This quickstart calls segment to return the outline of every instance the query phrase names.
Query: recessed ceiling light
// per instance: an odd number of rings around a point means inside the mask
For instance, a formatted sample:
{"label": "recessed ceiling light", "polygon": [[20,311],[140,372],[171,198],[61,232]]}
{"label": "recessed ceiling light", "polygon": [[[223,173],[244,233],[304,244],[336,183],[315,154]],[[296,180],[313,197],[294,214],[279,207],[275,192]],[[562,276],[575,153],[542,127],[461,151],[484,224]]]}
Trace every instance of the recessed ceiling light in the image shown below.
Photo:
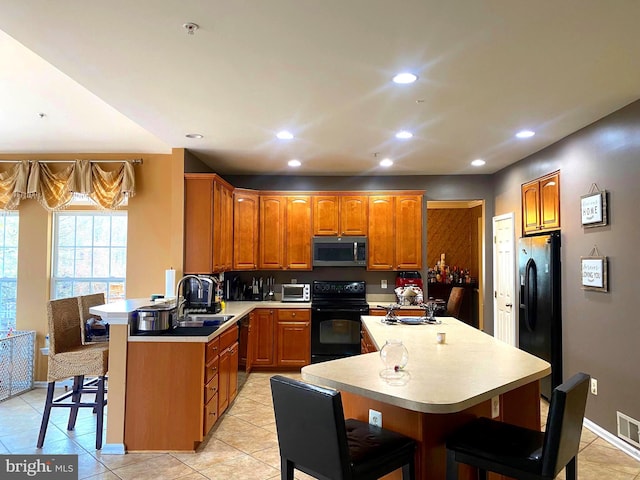
{"label": "recessed ceiling light", "polygon": [[201,134],[191,133],[184,135],[188,138],[195,139],[199,139],[203,138],[203,135]]}
{"label": "recessed ceiling light", "polygon": [[291,132],[284,130],[281,131],[276,134],[276,136],[277,138],[283,140],[289,140],[294,138],[293,134]]}
{"label": "recessed ceiling light", "polygon": [[404,130],[397,132],[395,135],[396,138],[401,139],[408,139],[413,137],[413,135],[411,132]]}
{"label": "recessed ceiling light", "polygon": [[390,159],[386,158],[382,160],[381,160],[379,164],[383,167],[389,167],[393,165],[393,161]]}
{"label": "recessed ceiling light", "polygon": [[393,82],[399,84],[407,84],[414,83],[418,78],[418,76],[412,73],[406,72],[396,74],[393,78]]}
{"label": "recessed ceiling light", "polygon": [[301,162],[300,161],[296,159],[293,159],[288,161],[288,165],[291,167],[297,167],[301,166]]}
{"label": "recessed ceiling light", "polygon": [[535,132],[530,130],[520,130],[516,135],[517,138],[529,138],[535,135]]}
{"label": "recessed ceiling light", "polygon": [[483,166],[487,163],[484,160],[480,159],[476,159],[471,162],[471,165],[477,167]]}

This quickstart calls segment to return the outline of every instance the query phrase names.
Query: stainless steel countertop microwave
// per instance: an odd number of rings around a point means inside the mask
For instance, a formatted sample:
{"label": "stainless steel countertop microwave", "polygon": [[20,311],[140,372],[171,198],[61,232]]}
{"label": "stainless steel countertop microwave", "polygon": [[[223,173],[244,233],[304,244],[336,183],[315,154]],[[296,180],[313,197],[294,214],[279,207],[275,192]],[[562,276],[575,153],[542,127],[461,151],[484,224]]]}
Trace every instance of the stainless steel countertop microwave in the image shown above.
{"label": "stainless steel countertop microwave", "polygon": [[310,284],[282,284],[282,294],[281,298],[282,302],[310,302],[311,297],[310,290]]}

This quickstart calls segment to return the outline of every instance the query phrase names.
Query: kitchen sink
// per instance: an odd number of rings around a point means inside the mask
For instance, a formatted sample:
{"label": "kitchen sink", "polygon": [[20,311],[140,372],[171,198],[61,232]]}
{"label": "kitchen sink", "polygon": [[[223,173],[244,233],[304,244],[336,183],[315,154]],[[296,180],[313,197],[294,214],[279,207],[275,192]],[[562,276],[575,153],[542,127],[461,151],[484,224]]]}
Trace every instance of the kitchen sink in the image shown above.
{"label": "kitchen sink", "polygon": [[208,314],[197,314],[187,314],[183,319],[178,322],[178,326],[183,327],[217,326],[235,317],[232,315]]}

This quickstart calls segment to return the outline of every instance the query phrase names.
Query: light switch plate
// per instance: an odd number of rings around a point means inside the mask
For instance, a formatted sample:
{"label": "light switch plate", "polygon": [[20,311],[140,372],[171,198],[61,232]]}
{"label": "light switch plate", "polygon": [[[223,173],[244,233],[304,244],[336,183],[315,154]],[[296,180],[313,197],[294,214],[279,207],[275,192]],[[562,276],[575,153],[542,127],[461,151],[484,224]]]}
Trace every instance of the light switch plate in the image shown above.
{"label": "light switch plate", "polygon": [[381,287],[382,289],[386,289],[388,285],[387,284],[387,280],[383,280],[385,279],[381,280]]}
{"label": "light switch plate", "polygon": [[491,398],[491,412],[492,418],[496,418],[499,417],[500,413],[500,396],[496,396]]}

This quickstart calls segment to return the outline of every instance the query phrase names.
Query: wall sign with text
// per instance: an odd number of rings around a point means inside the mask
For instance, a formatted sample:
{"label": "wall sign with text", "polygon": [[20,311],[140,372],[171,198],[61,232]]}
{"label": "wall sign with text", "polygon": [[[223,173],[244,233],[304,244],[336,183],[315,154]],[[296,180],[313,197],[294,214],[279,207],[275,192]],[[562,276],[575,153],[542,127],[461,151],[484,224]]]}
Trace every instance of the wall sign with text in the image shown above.
{"label": "wall sign with text", "polygon": [[608,292],[607,269],[607,257],[603,256],[589,256],[585,257],[581,257],[581,284],[583,290],[592,290],[604,292]]}
{"label": "wall sign with text", "polygon": [[608,224],[607,211],[607,193],[604,189],[603,191],[598,191],[581,196],[581,222],[583,227],[593,227],[604,226]]}

